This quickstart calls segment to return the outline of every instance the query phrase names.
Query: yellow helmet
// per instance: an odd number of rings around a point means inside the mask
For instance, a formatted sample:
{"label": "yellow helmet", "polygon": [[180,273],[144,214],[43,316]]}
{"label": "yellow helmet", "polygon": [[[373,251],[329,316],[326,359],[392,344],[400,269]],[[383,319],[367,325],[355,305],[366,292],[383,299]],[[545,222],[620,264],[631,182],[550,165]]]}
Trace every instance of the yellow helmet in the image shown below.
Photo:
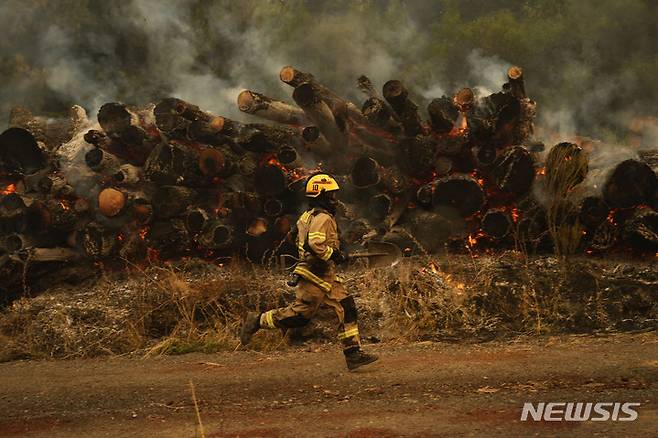
{"label": "yellow helmet", "polygon": [[314,175],[313,175],[307,180],[305,193],[307,197],[313,198],[318,197],[321,193],[326,192],[339,190],[339,186],[337,182],[333,177],[328,174],[324,173],[319,173]]}

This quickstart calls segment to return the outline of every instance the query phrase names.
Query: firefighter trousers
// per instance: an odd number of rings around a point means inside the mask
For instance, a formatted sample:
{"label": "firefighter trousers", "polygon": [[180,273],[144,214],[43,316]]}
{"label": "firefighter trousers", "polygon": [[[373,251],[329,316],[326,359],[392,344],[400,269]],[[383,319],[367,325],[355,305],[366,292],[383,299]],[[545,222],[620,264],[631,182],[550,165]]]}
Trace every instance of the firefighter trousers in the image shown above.
{"label": "firefighter trousers", "polygon": [[354,300],[347,292],[342,284],[336,280],[331,283],[331,290],[327,292],[308,280],[300,278],[297,288],[295,301],[286,307],[270,310],[260,314],[260,328],[291,328],[304,326],[313,318],[323,303],[333,309],[337,317],[339,325],[338,330],[338,337],[341,341],[345,354],[360,349],[360,340],[357,322],[357,311]]}

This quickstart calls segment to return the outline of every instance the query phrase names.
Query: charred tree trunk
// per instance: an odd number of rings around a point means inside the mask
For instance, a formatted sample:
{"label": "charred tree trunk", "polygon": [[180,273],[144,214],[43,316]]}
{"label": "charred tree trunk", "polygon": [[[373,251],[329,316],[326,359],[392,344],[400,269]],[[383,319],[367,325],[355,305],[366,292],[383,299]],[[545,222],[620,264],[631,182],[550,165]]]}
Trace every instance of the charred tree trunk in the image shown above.
{"label": "charred tree trunk", "polygon": [[453,100],[445,96],[432,100],[428,106],[427,110],[430,118],[430,124],[432,131],[438,134],[446,134],[452,131],[458,118],[459,114],[458,108],[454,105]]}
{"label": "charred tree trunk", "polygon": [[509,235],[513,228],[513,221],[511,215],[504,209],[490,209],[483,215],[481,223],[481,230],[489,237],[495,239],[502,239]]}
{"label": "charred tree trunk", "polygon": [[423,132],[421,121],[418,111],[417,105],[409,99],[407,90],[401,82],[397,80],[392,80],[385,83],[383,89],[383,93],[384,97],[394,110],[402,123],[405,135],[409,137],[417,136]]}
{"label": "charred tree trunk", "polygon": [[628,208],[644,204],[650,205],[655,201],[656,193],[658,189],[658,178],[651,168],[646,163],[631,159],[623,162],[617,165],[607,180],[603,188],[603,196],[606,203],[613,208]]}
{"label": "charred tree trunk", "polygon": [[221,250],[229,248],[233,244],[233,240],[234,231],[232,226],[218,220],[208,221],[197,240],[200,246],[205,249],[216,250]]}
{"label": "charred tree trunk", "polygon": [[47,163],[47,156],[45,152],[39,145],[33,135],[27,130],[20,128],[9,128],[0,135],[0,174],[5,173],[6,175],[20,177],[31,174],[45,167]]}
{"label": "charred tree trunk", "polygon": [[153,138],[141,125],[140,118],[136,112],[130,109],[126,105],[119,103],[106,103],[99,109],[98,118],[99,123],[108,137],[121,145],[123,150],[119,153],[115,154],[135,165],[143,165],[158,139]]}
{"label": "charred tree trunk", "polygon": [[235,173],[236,167],[233,156],[227,152],[213,148],[205,148],[199,153],[198,166],[203,175],[210,178],[217,177],[225,178],[230,176]]}
{"label": "charred tree trunk", "polygon": [[331,143],[333,147],[339,150],[344,150],[347,145],[347,133],[345,125],[339,126],[329,106],[323,101],[319,97],[311,84],[306,82],[298,85],[293,92],[293,98],[296,102],[319,129],[327,140]]}
{"label": "charred tree trunk", "polygon": [[437,144],[431,138],[422,136],[403,139],[400,143],[400,153],[399,165],[405,172],[408,176],[420,179],[426,179],[430,177],[434,168],[434,162],[437,150]]}
{"label": "charred tree trunk", "polygon": [[432,203],[435,208],[441,208],[447,211],[454,210],[462,217],[467,217],[476,213],[482,209],[485,201],[485,197],[483,189],[477,180],[468,175],[460,174],[455,174],[438,180],[434,183]]}
{"label": "charred tree trunk", "polygon": [[185,223],[187,231],[190,236],[197,236],[206,226],[210,222],[210,217],[209,213],[205,210],[200,208],[193,208],[186,213],[185,218]]}
{"label": "charred tree trunk", "polygon": [[109,257],[119,248],[119,243],[116,232],[106,228],[97,222],[93,222],[86,225],[79,234],[78,240],[82,246],[83,250],[87,257],[94,259],[101,259]]}
{"label": "charred tree trunk", "polygon": [[[452,236],[460,233],[461,229],[459,225],[452,222],[447,219],[439,213],[426,211],[420,209],[416,209],[408,213],[409,231],[414,237],[423,247],[421,251],[435,252],[443,248],[448,239]],[[415,244],[410,244],[411,248],[415,247]]]}
{"label": "charred tree trunk", "polygon": [[356,105],[340,97],[335,93],[317,81],[311,74],[301,72],[290,66],[285,66],[280,72],[280,79],[284,82],[296,88],[303,83],[308,83],[314,90],[314,94],[328,105],[334,116],[338,116],[338,113],[344,113],[345,119],[349,119],[354,123],[360,125],[368,125],[368,122]]}
{"label": "charred tree trunk", "polygon": [[519,99],[526,98],[525,83],[524,85],[523,70],[519,67],[513,66],[508,69],[507,73],[508,77],[508,81],[510,88],[510,93],[515,97]]}
{"label": "charred tree trunk", "polygon": [[198,186],[203,184],[204,179],[199,169],[199,158],[197,153],[190,150],[184,146],[173,142],[171,143],[162,143],[155,148],[152,152],[144,167],[144,174],[148,180],[159,185],[172,185],[177,184],[189,186]]}
{"label": "charred tree trunk", "polygon": [[169,259],[179,257],[188,254],[191,249],[189,236],[186,229],[183,221],[179,219],[171,219],[166,221],[156,222],[150,227],[145,237],[147,245],[151,250],[153,255],[160,259]]}
{"label": "charred tree trunk", "polygon": [[401,194],[407,187],[407,182],[405,177],[394,168],[384,168],[374,159],[370,157],[360,157],[354,164],[350,176],[353,185],[359,189],[365,189],[379,185],[393,194]]}
{"label": "charred tree trunk", "polygon": [[122,185],[135,186],[143,181],[143,173],[142,168],[137,167],[129,164],[125,164],[120,166],[117,172],[113,175],[114,181]]}
{"label": "charred tree trunk", "polygon": [[399,121],[397,115],[388,103],[378,97],[371,97],[364,102],[361,111],[370,124],[376,127],[383,129],[392,135],[399,135],[402,131],[402,126]]}
{"label": "charred tree trunk", "polygon": [[110,153],[106,150],[97,147],[97,148],[92,149],[85,154],[85,162],[90,169],[103,174],[110,175],[118,172],[122,162],[115,156]]}
{"label": "charred tree trunk", "polygon": [[512,148],[504,155],[499,158],[495,163],[492,171],[492,175],[496,184],[501,191],[520,197],[529,191],[535,178],[535,172],[533,160],[529,152],[523,147],[518,146]]}
{"label": "charred tree trunk", "polygon": [[629,243],[635,248],[642,251],[646,251],[654,254],[658,252],[658,213],[649,208],[640,208],[635,211],[630,219],[625,222],[623,226],[622,236],[624,241]]}
{"label": "charred tree trunk", "polygon": [[607,218],[610,210],[606,203],[599,197],[591,196],[584,198],[580,205],[579,220],[582,225],[591,230],[594,230],[600,226]]}
{"label": "charred tree trunk", "polygon": [[158,218],[165,219],[175,217],[181,215],[187,210],[189,206],[194,204],[198,200],[198,196],[197,192],[187,187],[175,186],[161,186],[156,189],[153,195],[152,203],[154,210],[154,215]]}
{"label": "charred tree trunk", "polygon": [[267,164],[259,167],[254,174],[254,180],[258,191],[267,196],[277,196],[282,194],[287,191],[289,180],[288,175],[278,166],[271,164]]}

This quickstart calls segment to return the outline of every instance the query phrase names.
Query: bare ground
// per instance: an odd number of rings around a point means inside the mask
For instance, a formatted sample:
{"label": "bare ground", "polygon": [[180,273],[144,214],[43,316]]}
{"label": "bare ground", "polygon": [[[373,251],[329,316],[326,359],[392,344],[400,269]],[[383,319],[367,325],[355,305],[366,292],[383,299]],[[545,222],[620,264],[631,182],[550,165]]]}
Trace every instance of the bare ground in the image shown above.
{"label": "bare ground", "polygon": [[[36,437],[117,436],[200,437],[189,381],[193,381],[206,437],[243,436],[321,436],[373,437],[392,436],[591,436],[656,436],[658,429],[658,335],[651,333],[599,336],[571,336],[491,342],[484,344],[454,344],[430,342],[368,345],[382,357],[379,362],[356,372],[346,372],[339,349],[334,345],[313,346],[268,353],[245,351],[207,355],[199,354],[142,359],[120,357],[55,361],[19,361],[0,364],[0,435]],[[631,422],[541,423],[519,422],[521,408],[524,401],[604,401],[641,402],[638,420]]]}

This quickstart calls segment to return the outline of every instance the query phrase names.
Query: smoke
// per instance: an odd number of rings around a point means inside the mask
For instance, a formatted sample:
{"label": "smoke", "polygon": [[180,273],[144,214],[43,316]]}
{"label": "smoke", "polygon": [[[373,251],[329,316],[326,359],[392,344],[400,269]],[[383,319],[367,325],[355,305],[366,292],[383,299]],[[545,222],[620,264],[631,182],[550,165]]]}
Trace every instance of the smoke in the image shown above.
{"label": "smoke", "polygon": [[477,96],[485,96],[500,91],[501,85],[507,81],[506,71],[513,65],[504,61],[496,56],[487,57],[482,54],[480,50],[473,50],[466,58],[469,74],[468,81],[462,86],[472,86]]}
{"label": "smoke", "polygon": [[[388,79],[402,79],[422,107],[429,100],[468,85],[482,96],[499,90],[508,67],[513,64],[524,67],[529,95],[539,102],[539,133],[554,139],[576,133],[599,137],[610,143],[626,142],[630,122],[640,116],[656,116],[655,105],[658,95],[655,37],[658,6],[640,0],[625,2],[564,0],[559,11],[532,0],[524,7],[498,2],[430,0],[411,2],[388,0],[349,2],[273,1],[209,2],[197,0],[129,0],[118,2],[92,2],[77,0],[38,2],[7,0],[0,3],[0,23],[5,33],[0,45],[0,121],[5,120],[12,106],[22,105],[39,114],[61,114],[74,104],[81,104],[93,119],[101,104],[112,100],[141,105],[174,95],[215,113],[242,120],[250,118],[238,112],[234,101],[240,90],[247,88],[290,101],[291,88],[277,80],[280,68],[287,64],[309,72],[340,94],[359,103],[363,98],[354,85],[357,77],[365,73],[379,89]],[[636,136],[644,147],[656,146],[658,126],[654,118]],[[584,10],[593,17],[583,21]]]}

